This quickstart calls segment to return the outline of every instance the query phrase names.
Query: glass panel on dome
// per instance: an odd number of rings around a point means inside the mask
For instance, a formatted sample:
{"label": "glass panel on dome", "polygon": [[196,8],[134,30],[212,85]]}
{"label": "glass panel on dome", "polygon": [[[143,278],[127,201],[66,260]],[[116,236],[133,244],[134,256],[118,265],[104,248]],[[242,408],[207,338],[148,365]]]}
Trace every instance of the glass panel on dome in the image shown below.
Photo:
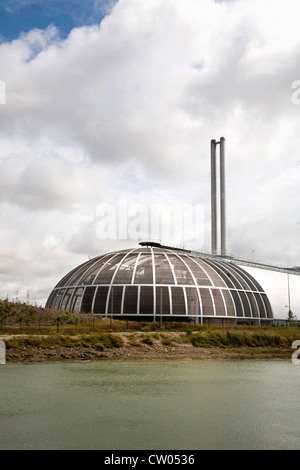
{"label": "glass panel on dome", "polygon": [[65,284],[67,286],[74,286],[78,284],[78,282],[83,275],[94,262],[94,260],[90,260],[82,265],[76,269],[76,271]]}
{"label": "glass panel on dome", "polygon": [[214,316],[214,312],[212,300],[211,296],[210,291],[209,289],[201,288],[199,289],[201,298],[202,306],[202,312],[204,316]]}
{"label": "glass panel on dome", "polygon": [[[225,286],[230,288],[234,288],[236,287],[231,280],[231,275],[225,274],[225,272],[221,269],[214,263],[213,265],[214,269],[225,282]],[[208,264],[208,261],[207,262]]]}
{"label": "glass panel on dome", "polygon": [[172,296],[172,311],[173,315],[186,315],[186,309],[184,295],[183,288],[181,287],[173,287],[171,288]]}
{"label": "glass panel on dome", "polygon": [[92,309],[93,300],[96,288],[97,287],[90,287],[90,286],[85,289],[82,302],[81,311],[85,313],[91,313]]}
{"label": "glass panel on dome", "polygon": [[262,294],[261,296],[265,305],[267,313],[267,318],[273,318],[273,315],[271,306],[268,298],[266,294]]}
{"label": "glass panel on dome", "polygon": [[232,298],[229,291],[225,289],[223,289],[222,292],[225,302],[227,310],[227,316],[235,316],[235,312],[234,305]]}
{"label": "glass panel on dome", "polygon": [[61,289],[56,291],[57,293],[56,297],[54,301],[54,305],[53,308],[57,310],[60,308],[60,305],[63,297],[65,293],[65,289]]}
{"label": "glass panel on dome", "polygon": [[235,287],[244,289],[249,290],[250,288],[249,284],[248,284],[235,268],[235,266],[230,266],[229,263],[221,263],[215,262],[225,273],[227,277],[229,277],[235,285]]}
{"label": "glass panel on dome", "polygon": [[57,287],[61,287],[67,285],[68,285],[68,280],[71,278],[78,268],[79,267],[77,267],[73,269],[67,274],[62,278],[56,286]]}
{"label": "glass panel on dome", "polygon": [[265,305],[260,294],[256,293],[254,293],[255,298],[257,302],[259,311],[259,317],[264,318],[266,318]]}
{"label": "glass panel on dome", "polygon": [[138,290],[138,286],[126,286],[125,289],[125,293],[123,311],[124,314],[137,314],[137,310]]}
{"label": "glass panel on dome", "polygon": [[67,289],[62,302],[60,308],[62,310],[68,310],[69,304],[71,297],[72,294],[74,289]]}
{"label": "glass panel on dome", "polygon": [[80,281],[81,286],[82,285],[89,285],[93,284],[95,277],[100,270],[105,264],[107,260],[111,257],[111,254],[107,255],[105,255],[100,258],[97,260],[93,260],[94,262],[84,274],[84,275]]}
{"label": "glass panel on dome", "polygon": [[151,249],[146,247],[142,248],[137,249],[139,250],[134,250],[138,253],[144,253],[152,255],[151,254]]}
{"label": "glass panel on dome", "polygon": [[53,308],[54,301],[56,296],[57,291],[55,290],[53,290],[48,298],[46,303],[45,308]]}
{"label": "glass panel on dome", "polygon": [[240,291],[239,293],[243,304],[245,315],[245,317],[251,317],[251,311],[249,303],[246,295],[244,291]]}
{"label": "glass panel on dome", "polygon": [[[239,272],[240,275],[245,281],[249,287],[248,289],[256,291],[258,290],[257,283],[255,283],[251,275],[243,270],[239,267],[235,265],[231,267],[235,271]],[[262,288],[258,289],[261,290],[261,289]]]}
{"label": "glass panel on dome", "polygon": [[253,280],[252,276],[243,270],[238,267],[234,265],[232,268],[234,272],[239,273],[239,280],[243,279],[243,285],[246,290],[252,290],[256,291],[258,290],[257,286]]}
{"label": "glass panel on dome", "polygon": [[155,270],[156,284],[175,284],[174,279],[174,277],[169,263],[168,260],[164,254],[155,254]]}
{"label": "glass panel on dome", "polygon": [[137,254],[136,253],[134,254],[128,255],[122,262],[119,266],[116,273],[114,278],[113,281],[114,284],[129,284],[131,283],[134,270],[137,258]]}
{"label": "glass panel on dome", "polygon": [[251,276],[251,278],[253,282],[256,286],[258,291],[260,292],[264,292],[263,288],[261,286],[254,277]]}
{"label": "glass panel on dome", "polygon": [[123,286],[112,286],[110,292],[108,308],[108,313],[111,314],[120,314],[121,312],[121,307],[123,290]]}
{"label": "glass panel on dome", "polygon": [[169,291],[168,287],[164,286],[157,286],[156,289],[156,314],[159,315],[169,315],[170,313],[170,308]]}
{"label": "glass panel on dome", "polygon": [[193,274],[196,279],[198,286],[211,286],[212,284],[207,275],[201,266],[201,260],[195,260],[192,258],[190,258],[186,255],[181,255],[184,260],[190,268],[193,273]]}
{"label": "glass panel on dome", "polygon": [[106,304],[107,297],[108,291],[108,286],[99,286],[96,294],[94,306],[94,313],[97,314],[105,314]]}
{"label": "glass panel on dome", "polygon": [[186,287],[187,305],[188,311],[188,315],[199,316],[200,314],[200,307],[197,289],[192,287]]}
{"label": "glass panel on dome", "polygon": [[153,278],[152,259],[152,255],[150,254],[142,254],[139,258],[136,269],[134,280],[133,284],[153,284]]}
{"label": "glass panel on dome", "polygon": [[236,315],[239,317],[243,317],[244,315],[243,308],[240,297],[239,296],[238,292],[234,290],[230,290],[230,292],[234,300],[234,302],[236,309]]}
{"label": "glass panel on dome", "polygon": [[254,295],[252,293],[248,292],[246,292],[246,294],[250,303],[252,312],[252,317],[258,317],[259,315],[258,308],[254,298]]}
{"label": "glass panel on dome", "polygon": [[223,299],[221,293],[219,289],[212,289],[211,291],[215,306],[216,315],[219,316],[225,316],[225,308]]}
{"label": "glass panel on dome", "polygon": [[173,254],[169,254],[167,255],[173,268],[174,273],[177,281],[177,284],[186,285],[193,285],[195,284],[191,274],[188,268],[180,258]]}
{"label": "glass panel on dome", "polygon": [[83,291],[83,288],[76,288],[73,296],[71,302],[71,306],[70,311],[79,312],[81,307],[81,303]]}
{"label": "glass panel on dome", "polygon": [[234,288],[239,289],[243,289],[243,285],[240,283],[235,274],[235,273],[230,272],[229,270],[224,268],[225,270],[223,271],[224,275],[224,279],[227,286],[230,287],[231,287],[232,284]]}
{"label": "glass panel on dome", "polygon": [[263,290],[261,286],[254,277],[247,272],[241,269],[240,267],[236,266],[235,266],[240,272],[242,271],[244,276],[247,280],[248,284],[250,284],[252,289],[252,285],[254,286],[253,289],[253,290],[257,291],[258,290],[259,292],[263,292]]}
{"label": "glass panel on dome", "polygon": [[97,275],[97,278],[95,279],[94,284],[109,284],[116,269],[124,257],[124,254],[119,254],[115,256],[114,256],[107,260],[106,264],[105,265]]}
{"label": "glass panel on dome", "polygon": [[219,287],[226,287],[226,285],[219,274],[218,275],[218,271],[215,267],[214,263],[212,263],[208,260],[206,258],[205,262],[204,259],[201,264],[203,265],[203,269],[205,270],[212,281],[214,286]]}
{"label": "glass panel on dome", "polygon": [[139,313],[142,314],[152,314],[153,316],[153,287],[151,286],[141,286],[140,291],[140,306]]}

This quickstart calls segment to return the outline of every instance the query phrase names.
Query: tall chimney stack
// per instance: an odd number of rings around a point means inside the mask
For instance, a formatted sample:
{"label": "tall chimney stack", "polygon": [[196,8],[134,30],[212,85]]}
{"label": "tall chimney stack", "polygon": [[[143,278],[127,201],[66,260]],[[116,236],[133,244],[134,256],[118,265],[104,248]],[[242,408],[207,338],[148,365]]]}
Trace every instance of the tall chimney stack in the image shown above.
{"label": "tall chimney stack", "polygon": [[225,188],[225,138],[221,137],[220,141],[216,143],[216,140],[211,140],[211,246],[212,254],[218,254],[217,217],[217,182],[216,159],[216,146],[220,144],[220,205],[221,249],[221,255],[226,256],[226,219]]}
{"label": "tall chimney stack", "polygon": [[221,136],[220,143],[220,209],[221,231],[221,255],[224,256],[226,255],[226,216],[225,193],[225,138]]}
{"label": "tall chimney stack", "polygon": [[216,172],[216,140],[211,140],[211,244],[212,254],[217,254],[217,184],[216,179],[217,181]]}

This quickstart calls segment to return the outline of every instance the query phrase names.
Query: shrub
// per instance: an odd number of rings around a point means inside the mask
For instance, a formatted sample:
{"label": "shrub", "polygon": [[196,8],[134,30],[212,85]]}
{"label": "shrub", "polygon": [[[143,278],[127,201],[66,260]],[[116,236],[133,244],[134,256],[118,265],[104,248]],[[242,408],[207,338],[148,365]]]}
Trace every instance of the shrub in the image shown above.
{"label": "shrub", "polygon": [[190,340],[191,344],[195,347],[210,347],[211,345],[205,336],[201,334],[195,334],[190,336]]}
{"label": "shrub", "polygon": [[131,346],[135,346],[136,347],[141,346],[141,343],[140,343],[135,340],[129,340],[128,342]]}
{"label": "shrub", "polygon": [[150,325],[146,325],[148,326],[144,326],[141,330],[146,332],[150,332],[151,330],[151,329]]}
{"label": "shrub", "polygon": [[153,342],[151,338],[150,337],[146,337],[142,339],[142,341],[143,343],[148,345],[151,346],[153,345]]}
{"label": "shrub", "polygon": [[291,343],[290,339],[285,341],[279,335],[263,334],[249,334],[245,332],[235,332],[227,331],[226,334],[217,332],[211,332],[204,334],[194,334],[188,337],[182,337],[183,341],[190,341],[194,347],[222,347],[220,348],[229,347],[278,347],[282,346],[289,347]]}

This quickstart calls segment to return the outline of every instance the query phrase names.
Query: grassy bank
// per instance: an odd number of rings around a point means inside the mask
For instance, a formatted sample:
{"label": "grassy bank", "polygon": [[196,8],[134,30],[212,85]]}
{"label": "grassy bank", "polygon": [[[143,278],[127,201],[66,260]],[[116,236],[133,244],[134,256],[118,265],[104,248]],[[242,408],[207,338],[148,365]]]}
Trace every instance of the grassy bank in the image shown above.
{"label": "grassy bank", "polygon": [[38,348],[42,349],[55,348],[95,348],[99,350],[103,350],[106,348],[118,348],[123,345],[123,341],[119,336],[110,334],[102,333],[98,334],[93,333],[87,334],[75,336],[63,335],[34,335],[30,334],[28,335],[14,335],[5,341],[7,350]]}
{"label": "grassy bank", "polygon": [[12,351],[60,349],[91,349],[101,351],[112,349],[124,349],[128,351],[139,350],[150,353],[151,349],[179,349],[189,351],[188,347],[195,349],[211,349],[216,348],[225,350],[236,349],[248,349],[253,351],[257,349],[279,350],[290,352],[292,343],[299,338],[299,330],[291,328],[282,328],[275,332],[271,329],[238,330],[230,329],[225,331],[217,328],[212,329],[205,328],[201,331],[197,330],[177,331],[125,331],[98,332],[92,331],[83,333],[62,331],[48,331],[48,333],[38,331],[22,332],[16,331],[0,335],[1,339],[5,341],[8,352]]}
{"label": "grassy bank", "polygon": [[186,336],[185,341],[191,342],[194,347],[217,347],[222,348],[241,347],[254,348],[259,347],[290,348],[293,341],[299,338],[299,333],[298,329],[281,329],[276,333],[269,329],[262,331],[258,330],[250,331],[241,331],[237,332],[233,330],[228,330],[225,332],[218,330],[191,334]]}
{"label": "grassy bank", "polygon": [[6,343],[8,360],[14,359],[21,362],[30,358],[34,360],[41,360],[67,358],[71,359],[84,357],[90,359],[101,357],[141,357],[145,359],[153,357],[158,358],[171,357],[200,358],[204,355],[212,355],[212,351],[218,351],[218,356],[229,357],[233,352],[240,357],[258,356],[275,357],[289,357],[293,351],[291,348],[293,341],[299,339],[300,333],[298,326],[267,326],[262,327],[251,325],[216,325],[212,326],[178,322],[166,322],[162,324],[158,322],[138,322],[80,315],[69,313],[64,313],[17,303],[11,303],[7,301],[0,301],[0,339]]}

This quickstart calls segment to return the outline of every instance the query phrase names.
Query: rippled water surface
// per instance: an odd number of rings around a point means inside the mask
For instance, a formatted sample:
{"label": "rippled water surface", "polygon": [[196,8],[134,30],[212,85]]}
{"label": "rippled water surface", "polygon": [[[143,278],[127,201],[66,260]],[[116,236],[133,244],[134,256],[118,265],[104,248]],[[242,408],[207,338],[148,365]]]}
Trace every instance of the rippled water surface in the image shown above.
{"label": "rippled water surface", "polygon": [[187,362],[105,362],[64,363],[25,365],[6,364],[0,367],[0,449],[102,449],[106,450],[159,449],[165,450],[240,449],[300,449],[299,423],[300,419],[299,390],[300,366],[287,362],[257,362],[253,361],[229,362]]}

